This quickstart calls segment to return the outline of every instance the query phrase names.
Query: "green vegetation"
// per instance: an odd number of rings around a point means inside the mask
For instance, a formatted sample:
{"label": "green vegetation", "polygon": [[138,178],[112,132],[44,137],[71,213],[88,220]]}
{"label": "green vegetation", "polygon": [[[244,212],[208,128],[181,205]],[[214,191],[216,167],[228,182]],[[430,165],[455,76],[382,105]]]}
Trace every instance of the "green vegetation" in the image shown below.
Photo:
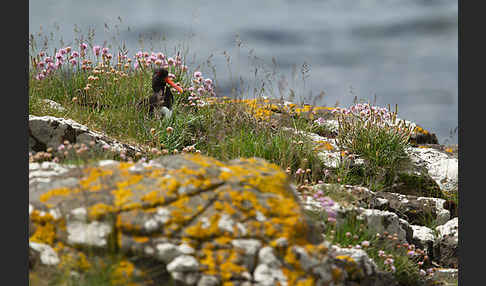
{"label": "green vegetation", "polygon": [[[102,159],[129,160],[149,159],[168,154],[197,152],[225,161],[243,157],[261,157],[284,168],[294,183],[301,186],[320,182],[344,184],[363,185],[375,190],[381,190],[393,183],[396,170],[406,158],[405,150],[409,145],[411,128],[403,122],[396,122],[396,112],[363,105],[357,105],[348,110],[344,109],[339,115],[339,131],[337,135],[324,125],[317,124],[312,118],[289,112],[273,112],[272,102],[257,96],[260,92],[255,89],[254,99],[243,100],[215,98],[214,79],[204,78],[199,69],[191,70],[185,63],[187,51],[177,51],[171,56],[160,53],[140,51],[133,57],[128,57],[128,51],[120,48],[115,56],[107,49],[79,41],[76,48],[66,47],[49,56],[45,50],[38,50],[32,38],[29,77],[29,114],[38,116],[49,115],[72,119],[122,142],[141,147],[142,151],[132,156],[96,149],[91,145],[65,143],[54,149],[31,155],[31,161],[52,160],[69,164],[83,164]],[[355,216],[350,216],[338,227],[331,223],[326,230],[326,236],[332,243],[343,246],[360,245],[382,270],[391,271],[401,285],[416,285],[422,278],[418,263],[423,254],[410,257],[408,247],[397,248],[392,239],[385,235],[378,237],[367,230]],[[73,267],[68,265],[53,276],[50,285],[129,285],[127,281],[113,283],[119,277],[120,264],[131,272],[133,264],[120,257],[99,261],[90,256],[92,267],[72,275]],[[174,92],[175,98],[172,117],[166,118],[150,117],[137,103],[152,94],[151,83],[152,68],[160,66],[166,67],[173,76],[173,80],[185,90],[182,94]],[[336,137],[341,153],[341,164],[334,170],[326,170],[317,155],[315,142],[294,130],[310,132],[329,137]],[[355,198],[334,188],[328,188],[322,194],[335,200],[352,202]],[[44,103],[44,99],[54,100],[65,107],[64,111],[55,110]],[[352,155],[364,159],[364,166],[352,166]],[[313,219],[329,221],[326,213],[313,213]],[[424,217],[424,224],[433,224],[428,217]],[[450,198],[457,203],[457,193],[453,193]],[[31,280],[39,279],[33,272]]]}

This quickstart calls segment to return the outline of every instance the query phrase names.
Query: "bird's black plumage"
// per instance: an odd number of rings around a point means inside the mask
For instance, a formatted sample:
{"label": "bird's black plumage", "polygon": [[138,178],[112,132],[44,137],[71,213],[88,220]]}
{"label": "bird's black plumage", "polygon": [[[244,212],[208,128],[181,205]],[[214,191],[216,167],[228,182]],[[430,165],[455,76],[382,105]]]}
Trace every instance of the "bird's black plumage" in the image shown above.
{"label": "bird's black plumage", "polygon": [[[149,115],[153,115],[155,110],[159,110],[165,107],[169,110],[171,110],[173,103],[174,99],[171,91],[169,86],[167,86],[165,81],[168,76],[168,70],[161,68],[156,68],[153,73],[152,78],[152,83],[153,95],[148,98],[149,111]],[[145,105],[147,103],[145,98],[142,104]]]}

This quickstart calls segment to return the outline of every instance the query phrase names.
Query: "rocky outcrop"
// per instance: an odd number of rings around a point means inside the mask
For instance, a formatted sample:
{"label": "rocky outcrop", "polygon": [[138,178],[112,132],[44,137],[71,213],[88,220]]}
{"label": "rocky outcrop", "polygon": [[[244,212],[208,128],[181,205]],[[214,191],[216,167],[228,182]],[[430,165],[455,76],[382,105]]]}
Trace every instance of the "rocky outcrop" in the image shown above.
{"label": "rocky outcrop", "polygon": [[51,116],[37,116],[29,115],[29,151],[34,152],[38,152],[45,151],[49,148],[57,149],[64,141],[68,141],[73,144],[75,143],[89,145],[92,140],[95,144],[92,148],[102,151],[105,150],[110,150],[118,153],[122,152],[129,156],[133,157],[136,152],[141,151],[139,147],[126,144],[111,138],[102,133],[91,130],[86,126],[78,123],[70,119],[59,118]]}
{"label": "rocky outcrop", "polygon": [[130,163],[106,162],[84,168],[78,168],[59,174],[52,178],[50,184],[37,184],[29,190],[30,242],[51,246],[57,243],[82,250],[86,248],[121,252],[128,256],[146,257],[158,261],[174,280],[185,285],[219,285],[230,281],[235,285],[294,285],[305,282],[311,285],[348,285],[346,281],[375,281],[381,274],[363,254],[352,255],[344,261],[331,252],[329,243],[323,241],[322,230],[303,214],[297,195],[289,185],[285,173],[276,166],[259,159],[242,159],[224,163],[199,155],[164,156],[149,163]]}
{"label": "rocky outcrop", "polygon": [[438,232],[438,238],[434,244],[434,257],[436,257],[441,265],[452,268],[457,268],[458,266],[458,227],[458,218],[454,218],[443,225],[436,227],[436,231]]}
{"label": "rocky outcrop", "polygon": [[[423,250],[432,262],[443,267],[458,267],[458,217],[451,219],[450,211],[444,208],[445,200],[436,198],[408,196],[395,193],[379,192],[374,192],[364,187],[348,185],[326,184],[313,185],[313,193],[320,192],[329,196],[342,199],[337,199],[332,207],[324,208],[318,197],[299,192],[299,197],[304,208],[315,212],[324,211],[332,211],[336,213],[336,223],[340,226],[348,217],[356,217],[365,223],[366,228],[374,233],[381,233],[396,234],[397,240]],[[434,230],[429,227],[437,225]]]}
{"label": "rocky outcrop", "polygon": [[[387,191],[407,195],[443,198],[442,191],[450,192],[457,189],[458,183],[458,159],[444,151],[420,146],[422,147],[411,147],[406,150],[409,158],[408,160],[404,160],[397,170],[393,185],[389,187]],[[316,145],[315,149],[319,158],[325,167],[332,170],[338,168],[345,162],[349,168],[356,166],[363,166],[365,162],[361,157],[350,154],[344,157],[337,143],[336,139],[319,136],[317,134],[295,130],[294,132],[307,136]],[[331,126],[335,124],[333,120],[326,120],[325,123]]]}

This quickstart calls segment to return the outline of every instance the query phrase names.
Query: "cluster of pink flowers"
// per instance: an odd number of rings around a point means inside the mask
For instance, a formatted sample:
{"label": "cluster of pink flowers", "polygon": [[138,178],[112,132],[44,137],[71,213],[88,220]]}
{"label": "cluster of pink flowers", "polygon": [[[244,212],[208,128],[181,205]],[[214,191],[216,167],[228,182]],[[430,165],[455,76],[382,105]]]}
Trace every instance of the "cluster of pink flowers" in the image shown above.
{"label": "cluster of pink flowers", "polygon": [[[150,53],[143,51],[139,51],[135,54],[133,67],[135,70],[145,66],[146,68],[153,67],[161,67],[167,69],[173,67],[177,70],[183,73],[187,71],[188,67],[183,64],[182,57],[178,54],[174,57],[168,57],[161,52],[156,53],[152,52]],[[170,73],[168,77],[174,78],[176,77],[174,73]]]}
{"label": "cluster of pink flowers", "polygon": [[318,190],[317,192],[313,194],[313,198],[318,201],[321,205],[321,206],[325,211],[327,215],[327,218],[328,222],[336,222],[337,213],[336,212],[332,207],[336,204],[335,203],[330,197],[324,195],[323,191],[322,190]]}
{"label": "cluster of pink flowers", "polygon": [[[367,103],[359,103],[354,105],[349,108],[340,108],[338,107],[332,110],[332,114],[339,114],[352,116],[365,122],[366,123],[372,124],[382,128],[396,126],[404,123],[403,120],[398,120],[395,113],[391,112],[386,108],[383,107],[373,106]],[[411,125],[412,129],[416,126]]]}
{"label": "cluster of pink flowers", "polygon": [[[175,56],[170,57],[161,52],[155,53],[153,52],[139,51],[131,58],[120,52],[117,55],[115,60],[113,55],[108,48],[97,45],[93,46],[91,51],[86,43],[81,43],[79,47],[79,51],[74,50],[70,47],[63,48],[56,52],[55,57],[50,57],[44,52],[39,53],[33,60],[34,66],[38,72],[35,78],[38,80],[43,80],[57,70],[61,69],[63,65],[70,65],[74,70],[92,71],[95,76],[89,75],[88,79],[90,83],[84,89],[88,90],[92,87],[92,83],[98,79],[97,75],[104,72],[121,76],[127,76],[131,72],[159,67],[166,68],[169,72],[169,77],[173,80],[188,72],[188,68],[184,63],[179,51]],[[202,106],[207,103],[202,98],[209,97],[215,97],[215,87],[212,79],[203,77],[201,71],[195,71],[190,79],[189,93],[188,100],[190,106]],[[117,66],[118,70],[113,69]],[[119,80],[116,77],[114,81]]]}
{"label": "cluster of pink flowers", "polygon": [[55,71],[59,69],[65,64],[69,64],[75,67],[78,63],[78,59],[80,56],[79,52],[73,50],[69,45],[68,47],[63,48],[56,52],[54,57],[49,56],[44,52],[40,52],[36,61],[35,60],[36,67],[40,70],[36,77],[37,80],[41,80],[53,73]]}
{"label": "cluster of pink flowers", "polygon": [[188,89],[190,95],[188,98],[190,106],[204,106],[206,103],[201,99],[207,97],[214,97],[215,93],[213,81],[209,78],[204,78],[200,71],[195,71],[191,80],[191,85]]}
{"label": "cluster of pink flowers", "polygon": [[324,118],[320,117],[318,119],[314,120],[314,124],[315,123],[320,126],[325,124],[326,120]]}

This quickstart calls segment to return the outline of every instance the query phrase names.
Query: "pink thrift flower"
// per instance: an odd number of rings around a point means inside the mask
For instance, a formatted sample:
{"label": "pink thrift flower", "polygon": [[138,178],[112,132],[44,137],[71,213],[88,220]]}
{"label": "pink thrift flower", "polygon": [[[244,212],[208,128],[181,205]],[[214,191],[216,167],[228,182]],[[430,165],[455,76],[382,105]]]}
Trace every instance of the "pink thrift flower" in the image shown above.
{"label": "pink thrift flower", "polygon": [[108,53],[108,48],[104,47],[106,48],[102,48],[102,54],[105,55]]}
{"label": "pink thrift flower", "polygon": [[80,45],[80,49],[83,50],[84,50],[89,46],[85,43],[81,43]]}
{"label": "pink thrift flower", "polygon": [[96,55],[96,56],[100,56],[99,55],[101,48],[101,47],[97,45],[98,46],[94,46],[93,49],[93,53],[97,54]]}
{"label": "pink thrift flower", "polygon": [[144,54],[140,51],[136,53],[136,58],[141,58],[143,55]]}
{"label": "pink thrift flower", "polygon": [[168,75],[169,78],[174,79],[175,79],[176,76],[174,74],[170,73]]}
{"label": "pink thrift flower", "polygon": [[78,62],[74,59],[71,59],[70,62],[74,67],[77,63]]}
{"label": "pink thrift flower", "polygon": [[149,57],[149,56],[148,52],[144,52],[143,55],[145,58]]}
{"label": "pink thrift flower", "polygon": [[195,79],[196,78],[200,78],[202,75],[202,73],[198,71],[197,70],[194,74]]}
{"label": "pink thrift flower", "polygon": [[206,85],[211,85],[212,84],[212,80],[208,78],[209,79],[205,79],[204,82]]}
{"label": "pink thrift flower", "polygon": [[43,68],[45,64],[44,62],[39,62],[38,67]]}
{"label": "pink thrift flower", "polygon": [[72,57],[77,58],[75,57],[79,57],[79,53],[77,51],[73,51],[72,56]]}
{"label": "pink thrift flower", "polygon": [[169,66],[172,66],[174,63],[174,59],[170,57],[170,59],[169,57],[167,61]]}
{"label": "pink thrift flower", "polygon": [[160,51],[157,55],[157,58],[163,60],[165,59],[165,55],[162,53]]}

